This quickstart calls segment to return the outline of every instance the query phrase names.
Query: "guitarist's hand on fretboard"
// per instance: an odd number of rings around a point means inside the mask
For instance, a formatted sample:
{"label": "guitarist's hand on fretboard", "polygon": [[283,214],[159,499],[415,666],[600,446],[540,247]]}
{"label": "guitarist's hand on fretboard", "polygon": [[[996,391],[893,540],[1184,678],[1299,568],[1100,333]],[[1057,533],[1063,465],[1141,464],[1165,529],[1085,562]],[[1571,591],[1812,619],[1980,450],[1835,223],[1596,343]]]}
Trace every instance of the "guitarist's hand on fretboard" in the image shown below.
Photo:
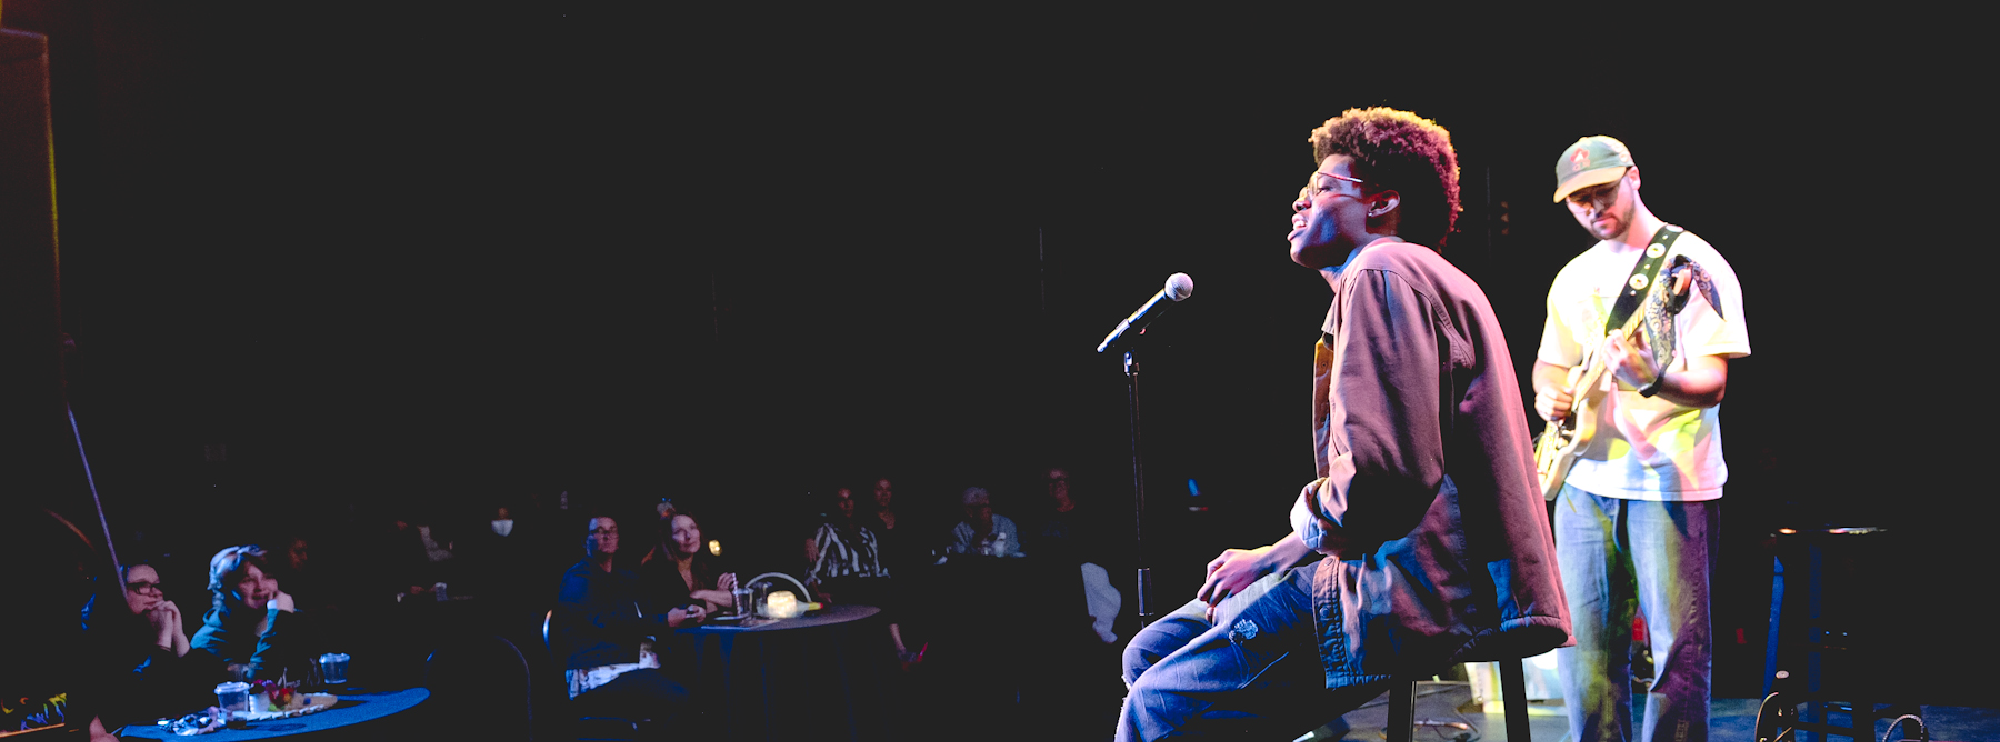
{"label": "guitarist's hand on fretboard", "polygon": [[1621,333],[1613,333],[1606,341],[1601,353],[1608,363],[1608,369],[1617,380],[1632,389],[1643,389],[1653,384],[1665,370],[1654,365],[1653,356],[1644,333],[1636,334],[1631,342],[1627,343],[1620,337]]}

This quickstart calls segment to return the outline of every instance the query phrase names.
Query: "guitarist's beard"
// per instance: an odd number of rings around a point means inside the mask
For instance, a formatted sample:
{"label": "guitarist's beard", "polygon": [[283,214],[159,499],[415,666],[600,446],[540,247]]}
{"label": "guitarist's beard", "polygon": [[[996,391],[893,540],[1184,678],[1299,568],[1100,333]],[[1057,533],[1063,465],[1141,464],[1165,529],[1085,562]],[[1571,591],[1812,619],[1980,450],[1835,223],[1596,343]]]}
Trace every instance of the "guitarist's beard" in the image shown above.
{"label": "guitarist's beard", "polygon": [[1590,222],[1584,225],[1589,233],[1598,240],[1621,240],[1634,222],[1636,207],[1629,198],[1621,198],[1619,203],[1614,205],[1612,210],[1599,215]]}

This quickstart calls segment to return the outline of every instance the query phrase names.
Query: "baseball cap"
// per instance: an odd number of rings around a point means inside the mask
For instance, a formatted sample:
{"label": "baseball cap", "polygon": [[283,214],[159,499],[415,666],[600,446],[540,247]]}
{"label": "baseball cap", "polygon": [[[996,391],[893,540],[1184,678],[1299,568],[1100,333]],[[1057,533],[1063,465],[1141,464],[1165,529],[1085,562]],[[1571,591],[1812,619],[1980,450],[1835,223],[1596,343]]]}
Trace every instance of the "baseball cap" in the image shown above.
{"label": "baseball cap", "polygon": [[1622,175],[1625,168],[1636,166],[1627,147],[1619,140],[1606,136],[1593,136],[1580,139],[1565,150],[1556,165],[1557,186],[1552,201],[1560,202],[1577,189],[1613,181]]}

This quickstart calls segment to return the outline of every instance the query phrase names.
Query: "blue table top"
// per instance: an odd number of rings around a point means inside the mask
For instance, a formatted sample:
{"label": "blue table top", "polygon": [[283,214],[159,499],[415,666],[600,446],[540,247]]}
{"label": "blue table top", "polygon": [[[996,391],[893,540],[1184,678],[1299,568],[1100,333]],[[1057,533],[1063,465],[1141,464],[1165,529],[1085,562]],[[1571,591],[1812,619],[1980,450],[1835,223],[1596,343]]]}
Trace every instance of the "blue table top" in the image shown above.
{"label": "blue table top", "polygon": [[675,630],[679,633],[745,632],[781,631],[825,626],[860,620],[877,614],[881,610],[876,607],[846,604],[830,606],[806,616],[786,619],[763,619],[753,618],[741,623],[725,623],[707,624]]}
{"label": "blue table top", "polygon": [[168,731],[166,727],[153,725],[132,725],[120,730],[119,737],[134,739],[196,739],[208,742],[227,742],[275,738],[329,729],[376,720],[410,709],[429,698],[430,692],[423,687],[395,691],[336,693],[339,699],[335,706],[326,710],[293,718],[249,722],[246,729],[226,729],[190,737],[181,737]]}

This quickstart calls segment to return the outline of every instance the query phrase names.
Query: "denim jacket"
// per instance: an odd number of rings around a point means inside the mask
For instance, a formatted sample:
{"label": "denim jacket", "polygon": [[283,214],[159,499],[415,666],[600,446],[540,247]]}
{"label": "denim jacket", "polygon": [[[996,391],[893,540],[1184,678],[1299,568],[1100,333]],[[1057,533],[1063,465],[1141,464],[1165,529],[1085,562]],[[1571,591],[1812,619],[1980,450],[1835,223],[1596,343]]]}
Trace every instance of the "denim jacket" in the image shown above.
{"label": "denim jacket", "polygon": [[1311,598],[1329,689],[1389,678],[1427,674],[1453,662],[1526,657],[1568,643],[1570,625],[1545,507],[1539,492],[1521,392],[1501,329],[1481,289],[1428,247],[1379,240],[1356,251],[1339,270],[1334,300],[1315,353],[1312,425],[1319,481],[1294,507],[1293,528],[1308,546],[1332,556],[1314,576]]}

